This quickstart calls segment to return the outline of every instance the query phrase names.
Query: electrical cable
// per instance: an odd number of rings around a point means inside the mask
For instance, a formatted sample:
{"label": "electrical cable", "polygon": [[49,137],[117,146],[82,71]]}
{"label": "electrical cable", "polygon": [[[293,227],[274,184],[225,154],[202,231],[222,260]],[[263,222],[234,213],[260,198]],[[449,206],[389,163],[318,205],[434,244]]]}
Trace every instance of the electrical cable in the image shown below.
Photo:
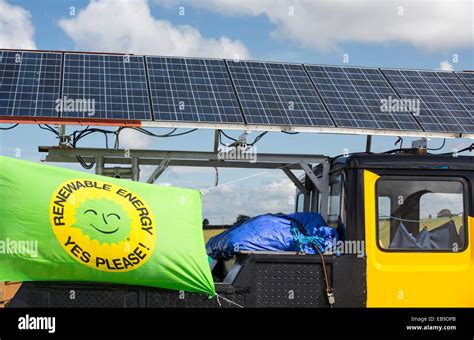
{"label": "electrical cable", "polygon": [[214,186],[217,187],[219,183],[219,171],[217,167],[214,167],[214,168],[216,172],[215,177],[215,181]]}
{"label": "electrical cable", "polygon": [[5,130],[10,130],[18,126],[20,124],[18,123],[17,123],[13,125],[5,128],[0,127],[0,130],[7,131]]}
{"label": "electrical cable", "polygon": [[457,154],[467,151],[472,152],[474,149],[474,143],[471,144],[471,145],[467,147],[462,149],[455,152],[443,153],[437,155],[450,155]]}
{"label": "electrical cable", "polygon": [[131,129],[142,133],[146,135],[151,137],[162,138],[173,137],[182,136],[193,132],[197,130],[197,128],[186,131],[178,133],[174,133],[177,129],[178,128],[173,128],[170,132],[161,135],[155,134],[145,129],[138,127],[119,127],[115,132],[116,138],[114,146],[116,148],[120,147],[119,146],[119,135],[122,130],[127,129]]}
{"label": "electrical cable", "polygon": [[95,164],[95,161],[93,161],[89,164],[87,164],[83,158],[81,156],[77,155],[76,157],[78,161],[81,165],[84,168],[89,170],[93,168]]}
{"label": "electrical cable", "polygon": [[252,143],[247,143],[248,146],[253,146],[264,136],[269,132],[267,131],[266,131],[262,133],[256,137]]}
{"label": "electrical cable", "polygon": [[382,154],[388,154],[399,153],[405,151],[405,152],[408,151],[414,151],[419,149],[417,148],[396,148],[398,149],[394,149],[383,152]]}
{"label": "electrical cable", "polygon": [[42,124],[38,124],[38,127],[44,130],[49,131],[53,133],[57,136],[59,136],[59,132],[55,129],[54,128],[47,124],[43,124],[44,126],[43,128]]}
{"label": "electrical cable", "polygon": [[[323,278],[325,286],[327,296],[330,307],[334,304],[334,289],[330,284],[327,272],[325,259],[324,256],[319,249],[318,246],[311,242],[312,249],[316,251],[320,257],[323,271]],[[300,221],[294,218],[287,216],[285,216],[278,214],[273,215],[284,218],[295,224],[302,235],[309,236],[308,232],[303,226]]]}
{"label": "electrical cable", "polygon": [[442,145],[438,148],[427,148],[427,150],[432,151],[436,151],[440,150],[444,147],[446,143],[446,139],[443,139],[443,141]]}
{"label": "electrical cable", "polygon": [[[267,131],[265,131],[257,136],[252,143],[246,143],[247,146],[253,146],[264,136],[269,132]],[[240,140],[234,138],[228,135],[223,131],[221,130],[217,130],[219,131],[219,135],[222,134],[223,135],[227,138],[235,142],[240,142]],[[219,137],[219,140],[222,145],[228,146],[224,144],[223,144],[221,139],[220,136]]]}
{"label": "electrical cable", "polygon": [[224,135],[227,138],[235,142],[239,141],[237,140],[239,139],[236,139],[228,135],[222,130],[218,130],[220,134]]}
{"label": "electrical cable", "polygon": [[403,149],[403,145],[404,139],[402,137],[398,136],[398,138],[394,144],[394,145],[398,145],[396,144],[400,143],[400,150]]}
{"label": "electrical cable", "polygon": [[222,137],[221,130],[218,130],[219,134],[218,132],[218,138],[219,144],[223,146],[227,147],[229,146],[222,141]]}

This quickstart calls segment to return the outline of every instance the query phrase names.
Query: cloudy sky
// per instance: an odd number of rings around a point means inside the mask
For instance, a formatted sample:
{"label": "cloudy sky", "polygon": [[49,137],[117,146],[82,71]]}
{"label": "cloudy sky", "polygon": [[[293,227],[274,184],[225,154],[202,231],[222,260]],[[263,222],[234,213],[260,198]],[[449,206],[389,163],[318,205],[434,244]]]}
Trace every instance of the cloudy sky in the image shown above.
{"label": "cloudy sky", "polygon": [[[114,0],[72,1],[57,0],[27,1],[0,0],[0,48],[68,50],[187,56],[219,57],[326,64],[406,68],[461,70],[474,69],[474,6],[472,1],[447,1],[271,0]],[[238,214],[254,215],[265,212],[288,212],[292,210],[294,188],[282,173],[271,171],[220,170],[220,186],[209,191],[204,197],[204,216],[210,218],[213,224],[232,222]],[[345,148],[350,152],[363,150],[365,138],[361,136],[349,136],[302,134],[291,136],[280,133],[269,133],[258,144],[258,152],[321,153],[332,155],[341,154]],[[0,133],[0,154],[11,156],[18,154],[24,159],[39,161],[43,156],[37,152],[37,145],[53,145],[58,142],[49,133],[34,126],[22,126],[13,130]],[[214,132],[203,130],[181,137],[155,140],[128,130],[121,138],[123,147],[186,150],[211,150]],[[215,169],[170,168],[160,177],[158,184],[169,184],[200,189],[211,188],[214,184]],[[374,150],[380,151],[392,148],[396,138],[386,137],[374,137]],[[470,140],[451,140],[446,143],[445,151],[469,145]],[[81,146],[104,146],[103,137],[91,136]],[[141,176],[143,181],[154,169],[143,166]],[[438,147],[443,141],[434,139],[429,142],[431,147]],[[412,140],[405,137],[405,145],[409,146]],[[167,129],[153,129],[157,133],[163,133]],[[228,131],[235,138],[239,132]],[[69,127],[69,132],[79,127]]]}

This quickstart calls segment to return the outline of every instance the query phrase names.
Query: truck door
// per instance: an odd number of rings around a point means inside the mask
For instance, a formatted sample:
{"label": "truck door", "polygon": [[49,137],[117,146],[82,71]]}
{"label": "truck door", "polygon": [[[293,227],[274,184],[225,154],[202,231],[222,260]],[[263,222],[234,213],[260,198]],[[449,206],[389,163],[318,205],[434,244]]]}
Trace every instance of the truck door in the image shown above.
{"label": "truck door", "polygon": [[472,245],[474,241],[472,230],[474,223],[474,217],[469,215],[469,184],[463,177],[407,176],[397,176],[379,175],[364,169],[364,198],[367,270],[367,307],[474,307],[474,273]]}

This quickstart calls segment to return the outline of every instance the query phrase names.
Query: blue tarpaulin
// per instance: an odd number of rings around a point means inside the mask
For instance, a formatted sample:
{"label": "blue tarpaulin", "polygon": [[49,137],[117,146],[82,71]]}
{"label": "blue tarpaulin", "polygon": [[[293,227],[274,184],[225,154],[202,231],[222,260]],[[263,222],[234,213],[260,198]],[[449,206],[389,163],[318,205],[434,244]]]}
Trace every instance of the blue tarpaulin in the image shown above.
{"label": "blue tarpaulin", "polygon": [[[315,254],[312,244],[316,245],[322,253],[326,247],[331,247],[333,242],[338,240],[337,231],[335,228],[327,227],[323,218],[318,213],[295,213],[287,215],[281,214],[274,215],[270,214],[260,215],[241,222],[212,238],[207,242],[206,247],[208,255],[215,259],[227,259],[231,257],[236,253],[242,251],[303,251],[309,254]],[[304,233],[299,228],[304,227]]]}

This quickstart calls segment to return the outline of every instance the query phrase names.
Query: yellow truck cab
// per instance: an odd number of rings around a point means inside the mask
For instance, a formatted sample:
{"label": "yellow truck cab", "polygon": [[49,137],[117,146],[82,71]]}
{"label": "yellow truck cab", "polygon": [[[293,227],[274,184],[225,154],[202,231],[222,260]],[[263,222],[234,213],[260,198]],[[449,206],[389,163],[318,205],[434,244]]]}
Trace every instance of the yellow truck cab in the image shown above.
{"label": "yellow truck cab", "polygon": [[[364,268],[356,271],[363,273],[365,280],[365,306],[370,307],[474,307],[474,253],[472,248],[473,240],[474,210],[473,202],[474,164],[472,157],[415,154],[359,154],[333,159],[330,163],[327,223],[339,229],[342,241],[364,241]],[[298,194],[298,207],[303,210],[320,209],[323,196],[313,187],[309,195]],[[322,177],[323,166],[315,168],[315,176]]]}

